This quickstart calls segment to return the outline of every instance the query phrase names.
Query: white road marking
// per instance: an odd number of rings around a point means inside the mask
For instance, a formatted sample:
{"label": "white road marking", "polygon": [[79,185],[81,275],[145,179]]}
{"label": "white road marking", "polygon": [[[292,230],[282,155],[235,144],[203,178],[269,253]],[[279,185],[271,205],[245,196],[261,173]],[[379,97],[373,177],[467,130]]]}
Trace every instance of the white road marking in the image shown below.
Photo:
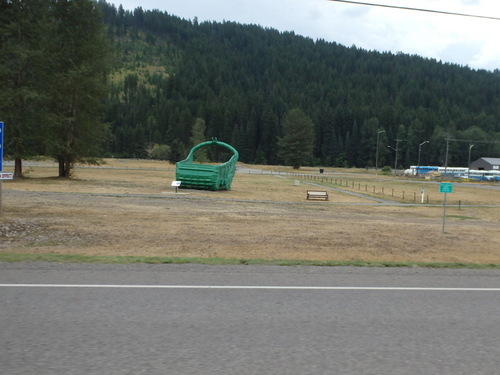
{"label": "white road marking", "polygon": [[134,289],[228,289],[261,290],[351,290],[380,291],[462,291],[500,292],[500,288],[461,288],[439,287],[373,287],[325,286],[259,286],[211,285],[120,285],[78,284],[0,284],[0,287],[13,287],[36,288],[111,288]]}

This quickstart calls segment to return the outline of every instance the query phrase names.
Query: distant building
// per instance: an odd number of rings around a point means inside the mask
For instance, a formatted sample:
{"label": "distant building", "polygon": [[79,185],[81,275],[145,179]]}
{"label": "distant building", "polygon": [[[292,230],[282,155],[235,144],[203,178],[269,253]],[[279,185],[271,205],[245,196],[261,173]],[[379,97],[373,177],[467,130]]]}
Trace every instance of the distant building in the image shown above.
{"label": "distant building", "polygon": [[470,168],[470,169],[475,170],[500,170],[500,158],[481,158],[471,163]]}

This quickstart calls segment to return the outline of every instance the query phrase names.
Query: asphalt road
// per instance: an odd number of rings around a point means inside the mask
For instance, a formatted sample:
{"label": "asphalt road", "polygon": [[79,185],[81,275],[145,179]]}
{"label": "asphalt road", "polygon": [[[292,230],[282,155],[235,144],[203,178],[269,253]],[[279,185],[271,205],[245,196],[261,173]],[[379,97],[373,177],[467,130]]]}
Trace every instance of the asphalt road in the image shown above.
{"label": "asphalt road", "polygon": [[99,265],[32,263],[0,263],[0,375],[83,374],[87,375],[144,374],[259,374],[378,374],[467,375],[498,374],[500,365],[500,270],[440,270],[412,268],[297,267],[172,265]]}

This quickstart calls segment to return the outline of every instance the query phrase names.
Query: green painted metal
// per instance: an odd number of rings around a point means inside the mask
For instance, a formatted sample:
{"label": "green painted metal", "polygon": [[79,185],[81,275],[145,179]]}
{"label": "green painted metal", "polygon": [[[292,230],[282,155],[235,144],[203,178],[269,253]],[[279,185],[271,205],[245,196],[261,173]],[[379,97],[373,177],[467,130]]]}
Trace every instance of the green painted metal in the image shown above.
{"label": "green painted metal", "polygon": [[[193,147],[186,159],[176,163],[176,180],[181,182],[181,188],[186,188],[206,190],[230,190],[236,169],[236,165],[239,155],[237,150],[228,144],[221,142],[215,138],[211,141],[203,142]],[[221,146],[231,151],[233,154],[228,161],[219,165],[214,165],[194,163],[194,152],[200,148],[210,146]]]}

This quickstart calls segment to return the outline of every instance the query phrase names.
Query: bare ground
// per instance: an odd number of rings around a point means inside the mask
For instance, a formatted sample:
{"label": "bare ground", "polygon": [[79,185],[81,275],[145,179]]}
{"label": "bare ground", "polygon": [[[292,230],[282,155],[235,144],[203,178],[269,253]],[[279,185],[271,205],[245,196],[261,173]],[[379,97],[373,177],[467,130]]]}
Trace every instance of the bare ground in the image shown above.
{"label": "bare ground", "polygon": [[2,205],[3,213],[0,219],[0,252],[181,257],[215,257],[245,259],[348,260],[410,262],[438,262],[500,264],[500,207],[451,207],[447,209],[446,234],[442,233],[442,206],[391,206],[372,204],[371,200],[334,191],[330,192],[330,202],[311,202],[305,200],[306,185],[294,186],[293,180],[280,176],[237,174],[232,191],[216,192],[181,190],[177,193],[169,186],[175,172],[160,170],[78,170],[75,180],[67,181],[45,176],[53,171],[33,169],[28,179],[3,183]]}

